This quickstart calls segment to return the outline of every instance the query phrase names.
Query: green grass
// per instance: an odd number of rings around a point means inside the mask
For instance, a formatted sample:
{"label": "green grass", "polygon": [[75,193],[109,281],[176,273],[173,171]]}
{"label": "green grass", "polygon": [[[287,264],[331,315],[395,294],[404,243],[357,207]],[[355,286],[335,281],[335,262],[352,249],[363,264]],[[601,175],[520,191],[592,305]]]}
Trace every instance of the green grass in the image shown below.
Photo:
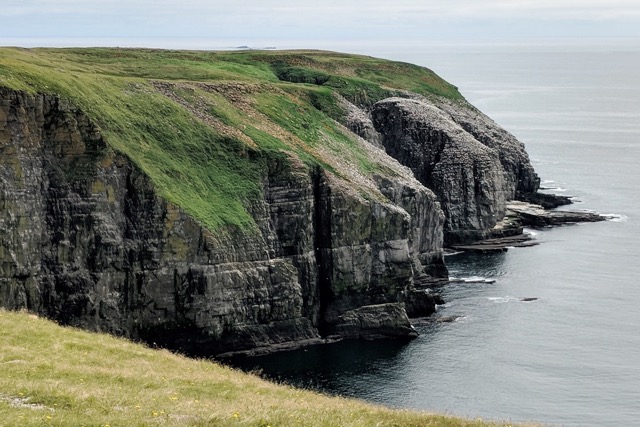
{"label": "green grass", "polygon": [[463,99],[457,88],[444,80],[427,68],[407,63],[383,60],[367,56],[320,51],[293,51],[253,52],[241,52],[238,55],[271,64],[279,77],[285,80],[290,81],[287,77],[292,76],[300,82],[325,85],[338,88],[343,85],[354,85],[376,91],[383,90],[405,90],[428,96],[436,95],[455,100]]}
{"label": "green grass", "polygon": [[18,313],[0,310],[0,395],[0,426],[157,426],[161,425],[218,426],[409,426],[492,426],[505,424],[461,419],[430,414],[388,409],[354,400],[326,396],[268,382],[251,375],[209,361],[189,359],[163,350],[150,349],[123,339],[66,328],[24,312]]}
{"label": "green grass", "polygon": [[156,91],[150,83],[139,78],[119,77],[78,70],[79,65],[66,66],[67,62],[59,58],[57,51],[51,56],[23,50],[1,50],[0,55],[0,84],[17,89],[55,94],[70,100],[98,124],[112,148],[133,160],[152,179],[162,197],[180,206],[212,230],[231,225],[243,228],[250,227],[253,222],[244,205],[260,195],[260,161],[248,157],[249,148],[240,142],[223,136],[197,119],[183,108]]}
{"label": "green grass", "polygon": [[[0,48],[0,86],[32,93],[48,93],[67,99],[96,123],[112,149],[127,156],[151,179],[161,196],[182,208],[210,230],[223,230],[229,227],[252,229],[255,225],[247,207],[261,196],[263,179],[271,159],[281,161],[284,156],[294,155],[310,166],[319,166],[346,179],[349,171],[341,171],[334,159],[339,158],[365,176],[382,170],[352,136],[333,121],[343,119],[344,113],[335,95],[340,95],[364,107],[401,90],[409,90],[426,95],[462,99],[456,89],[425,68],[363,56],[314,51],[265,51],[216,52],[105,48],[79,49],[34,49]],[[171,97],[157,88],[158,82],[170,86]]]}

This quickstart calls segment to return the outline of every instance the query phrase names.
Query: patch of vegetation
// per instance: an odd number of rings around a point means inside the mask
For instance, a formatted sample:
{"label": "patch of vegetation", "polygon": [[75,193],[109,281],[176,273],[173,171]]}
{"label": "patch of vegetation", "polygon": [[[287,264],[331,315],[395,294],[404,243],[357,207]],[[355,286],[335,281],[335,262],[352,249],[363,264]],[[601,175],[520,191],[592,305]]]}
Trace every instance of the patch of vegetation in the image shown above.
{"label": "patch of vegetation", "polygon": [[332,88],[341,95],[354,104],[363,107],[368,108],[382,99],[397,95],[397,92],[382,88],[379,85],[363,79],[355,78],[333,77],[325,84]]}
{"label": "patch of vegetation", "polygon": [[[337,157],[350,160],[366,175],[378,170],[378,165],[370,159],[362,147],[347,133],[325,114],[296,98],[292,99],[285,95],[277,96],[270,94],[261,94],[256,97],[257,106],[258,110],[267,116],[281,127],[294,135],[311,148],[315,148],[322,144],[323,149],[330,151]],[[322,157],[313,156],[313,164],[332,164]]]}
{"label": "patch of vegetation", "polygon": [[343,122],[345,116],[345,112],[343,107],[339,105],[337,98],[332,90],[325,88],[314,88],[300,93],[301,96],[306,97],[311,105],[333,119],[339,122]]}
{"label": "patch of vegetation", "polygon": [[[361,106],[367,106],[400,90],[408,90],[455,99],[461,98],[453,87],[425,68],[362,56],[314,51],[269,51],[213,52],[107,48],[77,49],[29,49],[1,48],[0,53],[0,86],[32,93],[45,93],[67,99],[97,124],[111,148],[127,156],[149,176],[161,196],[178,205],[212,231],[231,226],[246,229],[255,226],[247,208],[261,194],[262,180],[271,159],[279,162],[287,155],[297,155],[304,163],[340,173],[337,167],[320,152],[332,153],[365,174],[380,170],[348,133],[333,121],[343,121],[345,113],[337,100],[339,95]],[[159,89],[159,82],[169,93]]]}
{"label": "patch of vegetation", "polygon": [[288,66],[281,62],[277,62],[273,67],[277,77],[281,80],[293,83],[302,83],[328,87],[334,90],[341,95],[354,104],[365,107],[371,107],[375,102],[396,94],[389,90],[381,88],[380,85],[376,84],[364,79],[339,76],[333,75],[320,71],[308,68],[293,66]]}
{"label": "patch of vegetation", "polygon": [[285,81],[295,83],[304,83],[318,85],[323,85],[330,79],[331,75],[321,71],[302,67],[290,66],[283,62],[278,61],[273,66],[274,72],[279,79]]}
{"label": "patch of vegetation", "polygon": [[31,314],[8,312],[0,309],[0,366],[0,423],[4,426],[163,426],[245,426],[252,427],[285,426],[409,426],[474,427],[508,425],[477,420],[473,421],[417,412],[389,409],[343,398],[331,397],[272,383],[210,361],[189,359],[163,350],[155,350],[114,337],[65,328]]}
{"label": "patch of vegetation", "polygon": [[[243,55],[250,55],[253,60],[269,63],[275,70],[282,70],[289,66],[294,75],[313,76],[319,75],[331,78],[320,84],[340,88],[347,82],[358,87],[365,87],[369,90],[377,87],[376,91],[385,90],[393,92],[398,91],[409,91],[428,96],[440,96],[453,100],[464,99],[455,86],[445,81],[430,69],[412,64],[394,61],[383,60],[367,56],[343,54],[334,52],[314,51],[276,51],[274,52],[248,52]],[[332,77],[342,83],[334,84],[330,83]],[[319,84],[305,79],[307,81],[297,81],[301,83]],[[281,71],[275,75],[283,75]],[[376,97],[368,95],[371,99]]]}
{"label": "patch of vegetation", "polygon": [[37,49],[38,53],[44,54],[53,60],[74,63],[78,69],[82,69],[100,72],[107,75],[151,79],[191,81],[218,81],[223,80],[246,81],[276,81],[268,65],[260,62],[247,63],[227,60],[217,52],[193,51],[176,51],[157,49],[84,48],[80,49],[72,49]]}

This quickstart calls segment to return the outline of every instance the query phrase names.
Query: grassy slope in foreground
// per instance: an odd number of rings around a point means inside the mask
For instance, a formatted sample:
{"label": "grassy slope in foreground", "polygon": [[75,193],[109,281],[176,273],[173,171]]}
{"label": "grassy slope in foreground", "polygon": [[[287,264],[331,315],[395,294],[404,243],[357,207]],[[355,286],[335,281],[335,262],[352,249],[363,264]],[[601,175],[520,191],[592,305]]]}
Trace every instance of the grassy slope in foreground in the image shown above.
{"label": "grassy slope in foreground", "polygon": [[367,105],[401,90],[408,90],[426,95],[462,99],[456,89],[426,68],[362,56],[313,51],[249,52],[206,52],[135,49],[34,49],[0,48],[0,86],[29,92],[53,94],[69,100],[97,123],[111,148],[126,155],[151,178],[161,196],[179,206],[212,231],[228,227],[251,228],[253,220],[246,207],[261,197],[262,181],[269,158],[293,155],[309,165],[319,165],[343,177],[335,160],[339,158],[366,176],[380,167],[354,140],[352,135],[333,121],[343,113],[334,94],[339,94],[357,103]]}
{"label": "grassy slope in foreground", "polygon": [[23,312],[17,313],[0,310],[0,419],[0,426],[77,426],[81,425],[104,426],[169,425],[246,426],[486,426],[506,425],[383,408],[348,399],[326,396],[272,383],[209,361],[189,359],[163,350],[154,350],[119,338],[60,327],[52,322]]}

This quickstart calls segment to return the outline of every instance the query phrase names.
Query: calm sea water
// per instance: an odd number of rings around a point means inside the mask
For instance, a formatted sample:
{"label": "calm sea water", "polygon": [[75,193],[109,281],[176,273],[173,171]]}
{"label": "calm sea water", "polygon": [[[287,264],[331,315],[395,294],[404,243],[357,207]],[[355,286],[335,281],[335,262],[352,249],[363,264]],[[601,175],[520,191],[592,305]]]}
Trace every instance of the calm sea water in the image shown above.
{"label": "calm sea water", "polygon": [[[613,221],[533,231],[541,245],[529,248],[513,249],[501,254],[452,256],[446,259],[452,276],[493,278],[495,283],[453,283],[440,290],[448,303],[440,309],[441,314],[462,316],[457,322],[417,327],[422,336],[406,345],[386,342],[366,343],[340,343],[241,362],[245,369],[261,369],[266,376],[303,386],[392,406],[500,420],[531,421],[571,426],[638,425],[640,415],[640,232],[640,48],[493,48],[371,52],[376,55],[424,64],[458,86],[465,97],[525,143],[533,163],[546,186],[581,200],[571,209],[588,209],[617,216]],[[522,297],[538,297],[537,301],[521,302]]]}

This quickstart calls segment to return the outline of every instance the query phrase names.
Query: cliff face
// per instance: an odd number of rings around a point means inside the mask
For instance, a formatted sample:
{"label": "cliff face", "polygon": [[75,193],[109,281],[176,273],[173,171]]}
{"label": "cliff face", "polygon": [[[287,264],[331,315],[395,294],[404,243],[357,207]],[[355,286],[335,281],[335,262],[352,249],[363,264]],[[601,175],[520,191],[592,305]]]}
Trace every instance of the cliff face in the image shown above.
{"label": "cliff face", "polygon": [[[417,183],[406,170],[404,175],[375,175],[374,180],[384,198],[367,199],[334,175],[296,161],[270,160],[263,178],[263,197],[253,202],[249,209],[257,227],[246,230],[230,228],[218,233],[209,232],[178,207],[159,197],[148,177],[126,157],[111,150],[93,123],[84,114],[57,97],[0,90],[0,271],[0,304],[12,308],[28,308],[68,324],[123,335],[193,352],[210,354],[314,339],[331,333],[346,336],[411,335],[405,307],[414,315],[428,315],[434,300],[416,286],[447,274],[442,261],[442,213],[433,193]],[[361,321],[373,315],[378,325]]]}
{"label": "cliff face", "polygon": [[414,97],[418,99],[390,98],[376,103],[371,114],[373,124],[381,136],[382,144],[389,155],[411,168],[419,181],[436,193],[446,216],[445,229],[445,241],[449,244],[473,241],[491,236],[491,229],[504,218],[507,200],[515,199],[520,193],[532,193],[538,190],[539,180],[532,167],[522,144],[492,121],[468,105],[456,104],[442,100],[436,103],[422,97]]}
{"label": "cliff face", "polygon": [[492,236],[510,198],[525,198],[536,190],[539,183],[521,143],[467,103],[453,87],[425,68],[362,57],[324,52],[181,52],[113,49],[43,50],[0,49],[0,305],[11,309],[27,308],[64,323],[135,338],[193,353],[214,354],[260,348],[275,349],[336,337],[366,338],[415,336],[408,319],[434,313],[437,299],[429,287],[447,279],[442,246]]}

